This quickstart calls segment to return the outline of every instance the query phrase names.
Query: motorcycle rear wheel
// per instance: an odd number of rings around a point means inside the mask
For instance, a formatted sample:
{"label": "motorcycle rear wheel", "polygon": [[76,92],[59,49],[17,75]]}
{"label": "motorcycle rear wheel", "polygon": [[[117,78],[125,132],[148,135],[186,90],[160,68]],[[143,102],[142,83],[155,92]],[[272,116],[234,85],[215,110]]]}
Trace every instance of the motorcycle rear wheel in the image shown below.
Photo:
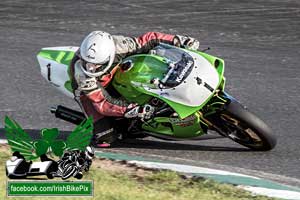
{"label": "motorcycle rear wheel", "polygon": [[260,119],[255,115],[245,109],[242,105],[235,101],[233,101],[226,106],[224,110],[220,114],[220,118],[222,122],[222,126],[221,129],[226,133],[227,137],[236,142],[253,150],[260,151],[268,151],[272,149],[276,146],[277,140],[276,142],[276,137],[272,134],[272,130]]}

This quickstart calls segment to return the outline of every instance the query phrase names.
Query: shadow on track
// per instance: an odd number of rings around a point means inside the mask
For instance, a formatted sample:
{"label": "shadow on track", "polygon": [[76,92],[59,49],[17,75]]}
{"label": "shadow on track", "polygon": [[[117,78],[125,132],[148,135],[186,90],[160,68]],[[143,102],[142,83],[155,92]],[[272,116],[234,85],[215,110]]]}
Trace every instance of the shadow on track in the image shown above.
{"label": "shadow on track", "polygon": [[[40,139],[41,137],[41,133],[40,133],[41,131],[40,130],[32,129],[24,129],[25,132],[29,134],[32,139],[37,140],[35,139]],[[60,133],[58,137],[60,139],[66,139],[67,137],[71,132],[69,131],[60,131]],[[0,128],[0,139],[6,139],[5,136],[5,130],[4,128]]]}
{"label": "shadow on track", "polygon": [[[193,151],[210,151],[231,152],[248,152],[252,150],[245,148],[241,147],[237,147],[215,146],[210,146],[194,144],[181,143],[177,143],[173,141],[170,142],[166,141],[150,140],[146,138],[144,139],[128,139],[121,141],[116,144],[114,148],[123,149],[129,148],[138,149],[147,149],[152,150],[150,149],[165,150],[170,150]],[[27,133],[35,140],[40,138],[40,130],[32,129],[25,129],[24,131]],[[61,139],[65,140],[67,137],[71,132],[69,131],[60,131],[58,138]],[[5,139],[5,135],[4,134],[5,130],[3,128],[1,129],[0,130],[0,139]]]}
{"label": "shadow on track", "polygon": [[140,140],[142,139],[126,139],[126,140],[119,142],[115,147],[120,149],[125,148],[146,149],[152,150],[150,149],[169,150],[192,151],[220,151],[229,152],[227,151],[234,152],[247,152],[251,151],[251,150],[241,147],[236,147],[216,146],[210,146],[194,144],[179,143],[164,141],[155,141],[146,139]]}

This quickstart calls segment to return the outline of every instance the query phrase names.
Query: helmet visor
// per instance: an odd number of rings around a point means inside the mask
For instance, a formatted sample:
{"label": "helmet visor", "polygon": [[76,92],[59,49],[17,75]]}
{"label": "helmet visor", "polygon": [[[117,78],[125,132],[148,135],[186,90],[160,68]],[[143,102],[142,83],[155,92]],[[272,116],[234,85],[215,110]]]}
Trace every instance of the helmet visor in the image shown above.
{"label": "helmet visor", "polygon": [[92,73],[97,73],[105,70],[109,63],[109,61],[103,64],[99,64],[87,62],[83,60],[82,59],[82,64],[85,69],[89,72]]}

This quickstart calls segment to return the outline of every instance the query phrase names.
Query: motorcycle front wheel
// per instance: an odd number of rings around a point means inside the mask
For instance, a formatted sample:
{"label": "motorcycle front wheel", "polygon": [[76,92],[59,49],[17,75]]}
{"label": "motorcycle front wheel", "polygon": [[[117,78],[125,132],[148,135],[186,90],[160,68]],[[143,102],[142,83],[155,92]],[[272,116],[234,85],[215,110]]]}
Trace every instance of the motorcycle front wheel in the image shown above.
{"label": "motorcycle front wheel", "polygon": [[63,170],[61,179],[62,178],[64,180],[68,179],[69,178],[77,171],[78,171],[78,168],[73,164],[68,164],[68,166],[67,164]]}
{"label": "motorcycle front wheel", "polygon": [[277,142],[275,137],[272,133],[272,130],[260,119],[255,115],[245,109],[242,105],[235,101],[231,101],[220,114],[221,128],[223,133],[227,134],[227,137],[236,142],[253,150],[260,151],[268,151],[274,148]]}

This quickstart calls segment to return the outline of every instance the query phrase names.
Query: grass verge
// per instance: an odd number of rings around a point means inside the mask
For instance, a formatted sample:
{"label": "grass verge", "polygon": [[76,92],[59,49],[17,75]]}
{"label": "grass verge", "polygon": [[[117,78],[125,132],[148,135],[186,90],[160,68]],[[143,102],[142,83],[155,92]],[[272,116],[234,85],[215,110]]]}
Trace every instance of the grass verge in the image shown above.
{"label": "grass verge", "polygon": [[[171,171],[153,171],[139,168],[135,166],[129,166],[123,163],[102,159],[95,159],[90,171],[84,175],[84,180],[94,180],[94,197],[18,197],[6,197],[6,181],[7,180],[5,173],[5,161],[10,158],[10,151],[8,145],[0,145],[0,162],[2,163],[0,166],[0,199],[17,199],[28,200],[33,198],[40,199],[48,199],[52,200],[65,199],[78,199],[121,200],[166,200],[170,199],[175,200],[246,200],[273,200],[275,199],[261,196],[256,196],[250,193],[227,184],[220,184],[212,180],[199,178],[185,178],[179,174]],[[40,176],[39,179],[43,178],[47,179],[43,176]],[[53,180],[60,180],[59,177]]]}

